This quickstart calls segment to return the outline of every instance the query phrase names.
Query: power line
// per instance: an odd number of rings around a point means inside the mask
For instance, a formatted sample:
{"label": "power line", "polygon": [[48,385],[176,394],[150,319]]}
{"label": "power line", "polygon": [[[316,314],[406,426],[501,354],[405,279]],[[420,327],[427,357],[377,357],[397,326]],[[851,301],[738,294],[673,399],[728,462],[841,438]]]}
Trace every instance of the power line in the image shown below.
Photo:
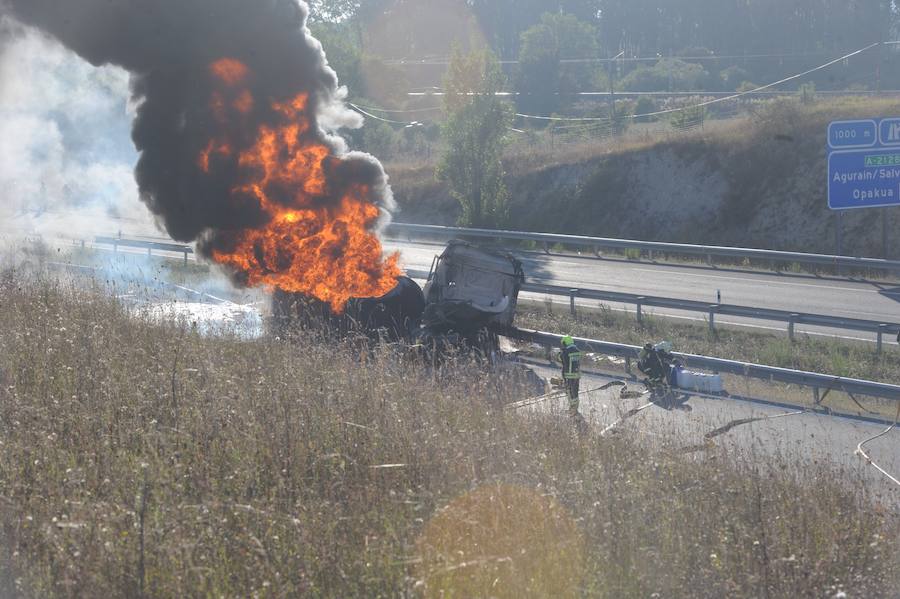
{"label": "power line", "polygon": [[[740,98],[745,96],[762,92],[771,88],[811,74],[868,51],[882,44],[877,42],[808,70],[753,89],[716,98],[690,106],[675,108],[640,114],[626,115],[622,117],[631,119],[657,116],[695,109]],[[348,102],[350,107],[367,117],[387,123],[411,127],[424,125],[418,121],[400,121],[388,119],[372,114],[369,110],[391,114],[440,111],[441,107],[434,107],[406,110],[391,110],[372,107],[364,107]],[[610,117],[553,117],[515,113],[518,118],[556,122],[571,122],[598,123],[611,122]],[[408,96],[422,96],[427,95],[444,96],[444,92],[409,92]],[[635,92],[630,95],[655,95],[672,96],[671,92]],[[520,95],[516,92],[498,92],[494,95],[501,97],[510,97]],[[589,95],[606,96],[608,92],[583,92],[578,95]],[[673,95],[705,95],[703,91],[693,92],[677,93]],[[884,42],[885,45],[900,44],[900,40],[895,42]],[[623,92],[619,95],[629,95],[629,92]]]}
{"label": "power line", "polygon": [[397,110],[392,110],[373,107],[365,106],[350,105],[360,109],[364,109],[370,111],[385,113],[398,114],[430,112],[441,111],[443,107],[431,107],[415,109]]}
{"label": "power line", "polygon": [[353,103],[347,102],[347,105],[364,116],[380,121],[391,124],[402,125],[406,127],[413,127],[422,126],[423,123],[416,121],[399,121],[383,118],[368,112]]}
{"label": "power line", "polygon": [[[670,109],[635,115],[627,115],[622,118],[635,118],[657,116],[695,109],[735,99],[771,88],[808,75],[868,51],[880,45],[880,41],[803,72],[757,88],[714,99],[691,106]],[[575,122],[587,122],[608,121],[610,117],[554,117],[531,115],[516,113],[517,117],[536,120]]]}
{"label": "power line", "polygon": [[[665,56],[658,54],[653,56],[637,57],[606,58],[594,57],[560,59],[560,64],[631,62],[655,62],[667,58],[688,61],[707,61],[772,58],[794,58],[811,57],[827,55],[829,51],[813,51],[807,52],[755,54],[707,55],[697,55]],[[385,60],[384,64],[408,66],[448,66],[452,60],[448,57],[412,59],[395,59]],[[500,65],[515,65],[520,64],[520,60],[499,60]],[[885,42],[885,44],[900,44],[900,40],[893,42]]]}

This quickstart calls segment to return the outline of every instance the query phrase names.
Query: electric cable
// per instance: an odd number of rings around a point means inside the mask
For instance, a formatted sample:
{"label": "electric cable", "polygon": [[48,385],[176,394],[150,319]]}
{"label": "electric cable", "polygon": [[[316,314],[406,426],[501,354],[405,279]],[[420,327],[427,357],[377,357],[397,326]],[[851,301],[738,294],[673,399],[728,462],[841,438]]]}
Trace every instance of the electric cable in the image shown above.
{"label": "electric cable", "polygon": [[364,109],[365,110],[393,114],[415,113],[440,111],[444,109],[438,106],[436,107],[431,107],[414,109],[398,110],[392,110],[353,104],[347,103],[360,110]]}
{"label": "electric cable", "polygon": [[[826,55],[829,51],[822,51],[742,54],[719,55],[715,54],[701,55],[680,55],[664,56],[659,54],[652,56],[636,56],[617,58],[609,58],[589,57],[560,59],[561,64],[632,62],[653,62],[668,58],[687,61],[709,61],[730,60],[802,58]],[[427,59],[393,59],[384,61],[385,64],[411,66],[443,66],[450,65],[451,57],[438,57]],[[502,65],[515,65],[520,64],[520,60],[499,60],[498,63]],[[887,45],[900,44],[900,41],[883,42]]]}
{"label": "electric cable", "polygon": [[[774,87],[800,78],[829,67],[870,50],[880,45],[882,42],[876,42],[850,53],[808,70],[753,89],[689,106],[663,110],[647,113],[632,115],[624,115],[620,118],[634,119],[644,117],[658,116],[696,109],[736,99]],[[588,122],[613,121],[608,117],[553,117],[516,113],[517,117],[529,119],[557,122]]]}
{"label": "electric cable", "polygon": [[350,102],[346,104],[359,113],[367,117],[387,123],[401,125],[408,127],[420,126],[424,124],[417,121],[398,121],[384,118],[370,113],[362,109],[358,106]]}

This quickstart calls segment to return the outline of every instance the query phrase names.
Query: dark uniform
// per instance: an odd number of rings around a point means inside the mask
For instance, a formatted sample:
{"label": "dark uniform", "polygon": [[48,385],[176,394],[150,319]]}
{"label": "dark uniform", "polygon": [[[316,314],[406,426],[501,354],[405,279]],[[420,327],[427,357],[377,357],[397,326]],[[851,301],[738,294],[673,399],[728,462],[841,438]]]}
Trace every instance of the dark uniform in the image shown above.
{"label": "dark uniform", "polygon": [[571,337],[564,337],[562,341],[562,348],[560,359],[562,363],[562,375],[568,396],[569,404],[569,412],[573,417],[579,413],[579,391],[581,374],[580,371],[580,365],[582,354],[578,349]]}
{"label": "dark uniform", "polygon": [[639,355],[638,369],[647,376],[650,382],[658,385],[667,384],[672,362],[672,354],[662,349],[655,348],[648,343],[644,346]]}

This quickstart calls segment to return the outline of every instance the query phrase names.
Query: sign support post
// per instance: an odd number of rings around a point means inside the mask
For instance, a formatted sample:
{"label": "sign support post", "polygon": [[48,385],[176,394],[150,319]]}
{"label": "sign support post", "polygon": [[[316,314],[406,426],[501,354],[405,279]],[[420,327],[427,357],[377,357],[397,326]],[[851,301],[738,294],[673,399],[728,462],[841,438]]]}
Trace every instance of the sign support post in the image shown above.
{"label": "sign support post", "polygon": [[836,255],[843,255],[843,210],[882,207],[882,250],[886,259],[889,255],[889,236],[890,206],[900,206],[900,118],[881,118],[849,121],[835,121],[828,126],[828,204],[830,209],[836,212],[835,229]]}
{"label": "sign support post", "polygon": [[[843,211],[838,211],[836,215],[835,240],[836,240],[836,256],[842,256],[843,254],[842,232],[843,226]],[[837,267],[839,273],[839,267]]]}

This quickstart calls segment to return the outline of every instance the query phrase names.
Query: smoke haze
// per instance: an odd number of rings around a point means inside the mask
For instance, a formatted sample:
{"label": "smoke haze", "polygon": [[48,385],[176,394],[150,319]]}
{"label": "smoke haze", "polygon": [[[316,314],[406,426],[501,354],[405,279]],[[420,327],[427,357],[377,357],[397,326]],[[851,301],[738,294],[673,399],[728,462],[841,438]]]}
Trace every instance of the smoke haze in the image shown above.
{"label": "smoke haze", "polygon": [[46,36],[6,20],[0,21],[0,229],[55,235],[85,235],[108,233],[124,228],[134,232],[149,233],[155,229],[151,215],[137,202],[138,193],[132,172],[138,157],[128,136],[132,115],[128,111],[128,74],[114,67],[94,68]]}
{"label": "smoke haze", "polygon": [[[94,119],[78,115],[73,125],[81,130],[118,128],[118,116],[109,124],[109,113],[121,112],[122,106],[102,106],[104,99],[121,98],[125,79],[121,69],[128,71],[135,114],[131,137],[140,156],[135,171],[140,196],[174,240],[185,242],[200,240],[200,250],[207,255],[233,248],[239,230],[260,225],[270,217],[252,197],[232,193],[246,183],[246,174],[237,157],[242,150],[253,146],[258,130],[282,119],[273,105],[308,93],[306,117],[310,122],[309,136],[331,149],[338,159],[323,162],[327,186],[301,199],[306,207],[336,206],[350,190],[365,189],[366,201],[380,208],[383,221],[394,204],[381,163],[367,155],[347,152],[343,141],[332,132],[341,127],[360,127],[360,117],[345,107],[334,71],[328,67],[321,46],[304,27],[309,9],[299,0],[156,0],[149,2],[122,0],[6,0],[4,9],[18,21],[41,29],[101,70],[66,73],[73,81],[86,78],[93,81],[92,89],[106,90],[87,101]],[[217,119],[210,109],[210,99],[222,95],[222,80],[210,76],[210,65],[223,58],[241,62],[250,72],[243,83],[255,100],[241,121]],[[66,160],[65,133],[24,118],[15,126],[40,140],[60,160]],[[20,73],[25,62],[59,55],[43,41],[36,41],[29,52],[4,52],[6,68]],[[129,195],[121,163],[94,162],[97,179],[109,183],[109,193]],[[215,156],[206,173],[197,167],[197,157],[224,134],[238,146],[229,156]],[[24,164],[6,177],[22,185],[30,171]],[[277,202],[298,202],[291,189],[272,197]],[[20,94],[25,103],[42,94],[28,89]],[[15,75],[3,72],[4,88]],[[34,176],[28,186],[47,185]],[[64,186],[50,175],[46,167],[47,177],[58,188]],[[46,108],[60,109],[70,98]],[[27,197],[20,189],[15,196]]]}

